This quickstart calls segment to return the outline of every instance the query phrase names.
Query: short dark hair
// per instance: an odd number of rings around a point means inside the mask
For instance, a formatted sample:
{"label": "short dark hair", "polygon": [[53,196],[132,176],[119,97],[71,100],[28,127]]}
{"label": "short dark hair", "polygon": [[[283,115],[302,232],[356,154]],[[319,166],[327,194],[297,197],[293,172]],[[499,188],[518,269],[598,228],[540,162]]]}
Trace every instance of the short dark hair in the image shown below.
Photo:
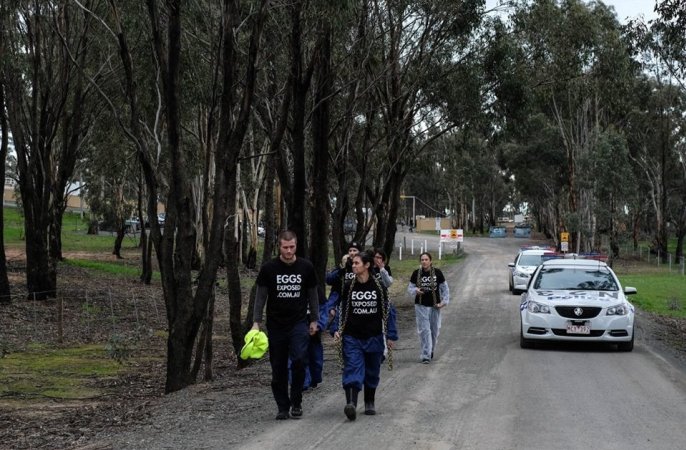
{"label": "short dark hair", "polygon": [[278,240],[279,244],[283,241],[290,241],[295,240],[297,244],[297,236],[294,231],[288,230],[284,230],[280,232],[278,236]]}
{"label": "short dark hair", "polygon": [[369,264],[370,268],[374,265],[373,262],[373,253],[369,251],[362,251],[352,257],[351,259],[358,258],[360,258],[363,264]]}
{"label": "short dark hair", "polygon": [[380,248],[376,248],[375,250],[374,248],[374,255],[376,255],[377,254],[381,256],[384,262],[386,261],[387,257],[384,251]]}

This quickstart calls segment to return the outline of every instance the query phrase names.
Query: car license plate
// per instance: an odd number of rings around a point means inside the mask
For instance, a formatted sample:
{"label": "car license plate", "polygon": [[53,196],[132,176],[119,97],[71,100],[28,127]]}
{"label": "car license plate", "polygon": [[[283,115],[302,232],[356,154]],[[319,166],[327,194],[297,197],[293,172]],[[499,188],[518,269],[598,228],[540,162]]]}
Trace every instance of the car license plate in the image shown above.
{"label": "car license plate", "polygon": [[586,335],[590,334],[590,326],[588,325],[577,325],[571,323],[567,325],[567,333],[570,334],[581,334]]}

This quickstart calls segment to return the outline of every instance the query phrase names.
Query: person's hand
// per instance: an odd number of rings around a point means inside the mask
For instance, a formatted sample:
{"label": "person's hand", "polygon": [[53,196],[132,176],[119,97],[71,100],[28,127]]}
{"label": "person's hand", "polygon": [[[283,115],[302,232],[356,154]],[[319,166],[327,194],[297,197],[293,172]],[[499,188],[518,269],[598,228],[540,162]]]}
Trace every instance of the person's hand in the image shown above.
{"label": "person's hand", "polygon": [[318,330],[317,322],[315,321],[309,323],[309,334],[312,336],[316,334]]}
{"label": "person's hand", "polygon": [[347,261],[349,257],[349,255],[348,254],[344,254],[341,259],[341,263],[340,266],[341,268],[345,268]]}
{"label": "person's hand", "polygon": [[339,342],[341,340],[341,336],[339,331],[335,331],[333,336],[334,340],[334,342]]}
{"label": "person's hand", "polygon": [[416,295],[422,295],[423,293],[422,289],[418,288],[416,288],[416,292],[415,290]]}
{"label": "person's hand", "polygon": [[258,330],[258,332],[260,328],[259,323],[260,322],[254,322],[252,327],[251,330]]}
{"label": "person's hand", "polygon": [[445,305],[444,303],[440,302],[435,305],[436,307],[436,308],[440,309],[444,307]]}
{"label": "person's hand", "polygon": [[391,340],[387,340],[387,347],[391,350],[393,350],[395,345],[395,341]]}
{"label": "person's hand", "polygon": [[333,308],[329,310],[329,317],[333,319],[335,317],[336,313],[336,309]]}

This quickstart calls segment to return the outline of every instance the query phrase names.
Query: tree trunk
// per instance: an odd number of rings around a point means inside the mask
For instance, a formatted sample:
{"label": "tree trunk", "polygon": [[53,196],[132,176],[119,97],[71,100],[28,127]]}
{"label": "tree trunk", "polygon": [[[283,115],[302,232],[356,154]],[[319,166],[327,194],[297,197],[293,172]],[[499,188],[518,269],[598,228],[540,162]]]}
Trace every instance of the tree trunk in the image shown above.
{"label": "tree trunk", "polygon": [[[117,227],[117,232],[112,253],[118,259],[122,259],[121,252],[122,243],[124,239],[126,231],[126,224],[120,224]],[[142,233],[145,232],[143,228]]]}
{"label": "tree trunk", "polygon": [[292,173],[292,191],[286,194],[288,209],[288,228],[294,232],[298,238],[297,255],[302,256],[310,255],[306,235],[306,222],[307,176],[305,160],[305,120],[307,96],[311,80],[313,65],[303,70],[302,31],[301,22],[302,0],[297,0],[292,3],[291,10],[291,74],[292,104],[290,133],[291,137]]}
{"label": "tree trunk", "polygon": [[[264,212],[264,225],[265,231],[262,258],[263,263],[270,259],[273,254],[275,241],[274,236],[276,235],[275,212],[275,200],[274,196],[275,180],[276,173],[275,168],[276,161],[274,156],[270,155],[267,160],[264,202],[265,207]],[[250,315],[253,312],[249,311]]]}
{"label": "tree trunk", "polygon": [[320,35],[319,58],[317,66],[317,73],[316,90],[314,98],[316,107],[313,112],[312,122],[313,152],[313,204],[310,221],[311,227],[311,249],[310,258],[315,268],[318,282],[323,289],[325,287],[326,267],[328,258],[329,226],[329,211],[328,158],[328,138],[330,129],[329,110],[332,83],[330,70],[331,36],[330,24],[326,22],[321,25]]}
{"label": "tree trunk", "polygon": [[235,176],[227,180],[227,196],[229,200],[227,211],[228,220],[226,224],[224,236],[227,284],[229,301],[229,324],[232,343],[235,355],[239,355],[243,344],[243,336],[241,324],[242,293],[240,282],[240,275],[237,264],[239,260],[238,251],[238,242],[236,238],[237,231],[235,225],[234,217],[236,213],[236,180]]}
{"label": "tree trunk", "polygon": [[50,262],[49,254],[45,237],[46,226],[37,224],[45,224],[47,220],[34,220],[33,215],[25,215],[25,223],[27,274],[27,287],[29,298],[37,300],[43,300],[56,297],[56,274],[55,265]]}
{"label": "tree trunk", "polygon": [[[4,241],[4,208],[0,208],[0,304],[7,304],[11,302],[11,292],[7,270],[7,264]],[[5,168],[9,142],[9,133],[8,124],[5,107],[5,97],[4,93],[5,85],[2,68],[0,66],[0,130],[1,134],[0,149],[0,161],[3,168]],[[0,50],[4,45],[4,35],[0,32]]]}

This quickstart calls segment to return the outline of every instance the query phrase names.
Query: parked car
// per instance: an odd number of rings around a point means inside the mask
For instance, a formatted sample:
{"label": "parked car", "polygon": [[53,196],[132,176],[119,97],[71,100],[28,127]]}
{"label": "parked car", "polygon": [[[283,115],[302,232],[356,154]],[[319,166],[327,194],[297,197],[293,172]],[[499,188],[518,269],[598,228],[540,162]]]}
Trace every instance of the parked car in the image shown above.
{"label": "parked car", "polygon": [[520,344],[521,348],[529,348],[537,341],[543,340],[554,341],[596,341],[614,343],[620,351],[632,351],[634,344],[634,306],[627,300],[627,296],[637,292],[634,287],[622,287],[620,282],[610,267],[604,262],[596,260],[578,259],[554,259],[543,262],[535,271],[520,304],[521,321]]}
{"label": "parked car", "polygon": [[523,223],[519,223],[521,224],[516,224],[514,228],[513,234],[515,238],[527,238],[531,237],[531,227],[529,224]]}
{"label": "parked car", "polygon": [[542,263],[544,259],[549,259],[558,256],[551,248],[534,246],[532,247],[523,247],[514,259],[514,262],[508,264],[509,270],[509,289],[513,295],[517,295],[525,290],[529,281],[531,275],[538,266]]}
{"label": "parked car", "polygon": [[128,232],[132,232],[134,233],[140,230],[141,228],[141,223],[138,217],[132,217],[126,220],[125,221],[125,232],[130,233]]}
{"label": "parked car", "polygon": [[493,238],[500,237],[507,237],[507,231],[506,227],[502,226],[491,226],[489,230],[489,237]]}

